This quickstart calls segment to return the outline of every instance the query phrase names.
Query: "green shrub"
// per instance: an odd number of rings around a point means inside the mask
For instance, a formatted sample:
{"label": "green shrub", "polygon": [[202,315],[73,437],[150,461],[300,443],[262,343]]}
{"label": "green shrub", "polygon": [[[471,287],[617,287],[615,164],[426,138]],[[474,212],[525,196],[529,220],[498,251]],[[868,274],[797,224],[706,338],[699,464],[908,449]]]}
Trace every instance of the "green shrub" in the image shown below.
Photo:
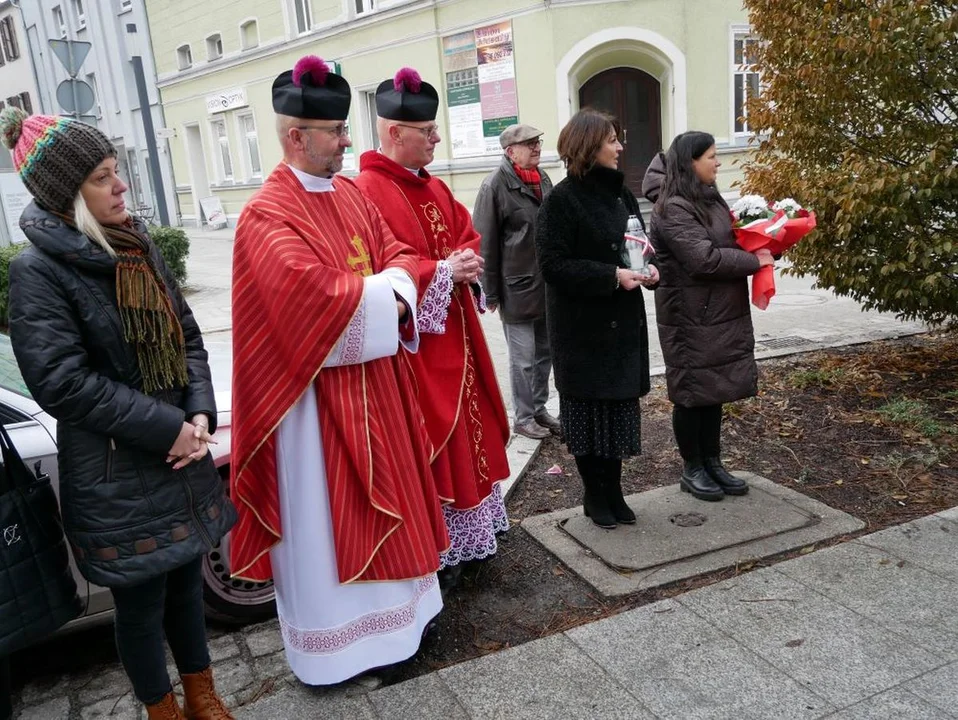
{"label": "green shrub", "polygon": [[4,247],[0,247],[0,327],[6,328],[8,324],[9,280],[9,270],[10,262],[27,246],[27,242],[22,244],[16,244]]}
{"label": "green shrub", "polygon": [[150,226],[149,231],[150,237],[161,253],[166,263],[180,286],[184,285],[187,277],[186,260],[189,254],[189,237],[182,228],[165,226]]}

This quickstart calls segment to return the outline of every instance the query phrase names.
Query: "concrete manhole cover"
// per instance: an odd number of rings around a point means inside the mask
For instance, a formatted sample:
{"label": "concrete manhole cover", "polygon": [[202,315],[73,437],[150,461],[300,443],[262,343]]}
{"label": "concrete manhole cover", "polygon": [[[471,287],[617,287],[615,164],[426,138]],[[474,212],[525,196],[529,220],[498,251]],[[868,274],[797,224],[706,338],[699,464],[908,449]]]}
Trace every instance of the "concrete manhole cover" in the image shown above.
{"label": "concrete manhole cover", "polygon": [[681,527],[690,527],[701,526],[707,521],[707,517],[701,513],[693,512],[686,513],[680,513],[673,515],[669,518],[670,522]]}

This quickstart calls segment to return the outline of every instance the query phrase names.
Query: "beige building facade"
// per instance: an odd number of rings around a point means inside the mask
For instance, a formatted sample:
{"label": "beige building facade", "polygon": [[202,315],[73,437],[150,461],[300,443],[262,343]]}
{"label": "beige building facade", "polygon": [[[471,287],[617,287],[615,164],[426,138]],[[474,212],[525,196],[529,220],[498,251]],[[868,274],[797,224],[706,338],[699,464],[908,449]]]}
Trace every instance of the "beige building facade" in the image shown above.
{"label": "beige building facade", "polygon": [[622,120],[625,145],[621,166],[637,195],[647,162],[677,134],[690,128],[715,134],[724,165],[718,182],[726,192],[740,175],[736,161],[743,158],[752,135],[743,116],[745,99],[758,89],[758,75],[748,69],[748,20],[739,0],[207,0],[145,0],[167,128],[161,130],[173,161],[178,203],[183,224],[203,223],[221,209],[231,222],[282,156],[273,125],[270,87],[274,78],[305,54],[317,54],[338,67],[354,89],[350,120],[353,152],[346,161],[346,173],[355,172],[361,152],[376,148],[374,90],[401,67],[410,65],[438,89],[442,100],[438,121],[443,139],[430,170],[446,180],[463,202],[470,206],[484,176],[498,165],[501,155],[496,139],[502,128],[516,120],[544,130],[543,163],[555,180],[564,174],[554,151],[559,130],[575,111],[588,104],[614,113]]}

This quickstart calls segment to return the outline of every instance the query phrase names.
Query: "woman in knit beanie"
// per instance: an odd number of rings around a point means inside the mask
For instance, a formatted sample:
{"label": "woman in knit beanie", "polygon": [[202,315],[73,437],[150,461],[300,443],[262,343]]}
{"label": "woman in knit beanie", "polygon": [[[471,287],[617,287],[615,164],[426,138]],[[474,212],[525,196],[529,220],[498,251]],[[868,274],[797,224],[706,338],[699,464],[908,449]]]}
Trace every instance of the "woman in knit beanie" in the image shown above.
{"label": "woman in knit beanie", "polygon": [[[11,151],[15,168],[34,199],[21,216],[20,225],[31,244],[10,264],[10,337],[24,380],[37,403],[57,421],[60,497],[65,529],[79,570],[90,583],[110,588],[114,599],[117,648],[137,698],[147,706],[149,718],[232,718],[213,688],[204,619],[202,559],[235,522],[235,513],[208,452],[217,417],[206,351],[193,315],[142,223],[130,217],[124,205],[125,184],[117,173],[116,151],[107,137],[93,126],[65,117],[29,115],[10,106],[0,113],[0,138]],[[183,681],[186,707],[179,708],[166,667],[164,633]]]}

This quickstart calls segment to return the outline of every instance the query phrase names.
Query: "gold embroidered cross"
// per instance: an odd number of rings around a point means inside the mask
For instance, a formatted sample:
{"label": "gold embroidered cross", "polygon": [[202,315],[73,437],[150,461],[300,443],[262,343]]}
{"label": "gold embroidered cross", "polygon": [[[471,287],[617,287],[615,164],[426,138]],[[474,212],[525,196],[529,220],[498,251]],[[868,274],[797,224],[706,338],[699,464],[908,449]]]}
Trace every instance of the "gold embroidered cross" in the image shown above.
{"label": "gold embroidered cross", "polygon": [[347,258],[347,263],[356,275],[367,276],[372,275],[371,259],[364,245],[362,240],[358,235],[354,235],[351,242],[357,254]]}

